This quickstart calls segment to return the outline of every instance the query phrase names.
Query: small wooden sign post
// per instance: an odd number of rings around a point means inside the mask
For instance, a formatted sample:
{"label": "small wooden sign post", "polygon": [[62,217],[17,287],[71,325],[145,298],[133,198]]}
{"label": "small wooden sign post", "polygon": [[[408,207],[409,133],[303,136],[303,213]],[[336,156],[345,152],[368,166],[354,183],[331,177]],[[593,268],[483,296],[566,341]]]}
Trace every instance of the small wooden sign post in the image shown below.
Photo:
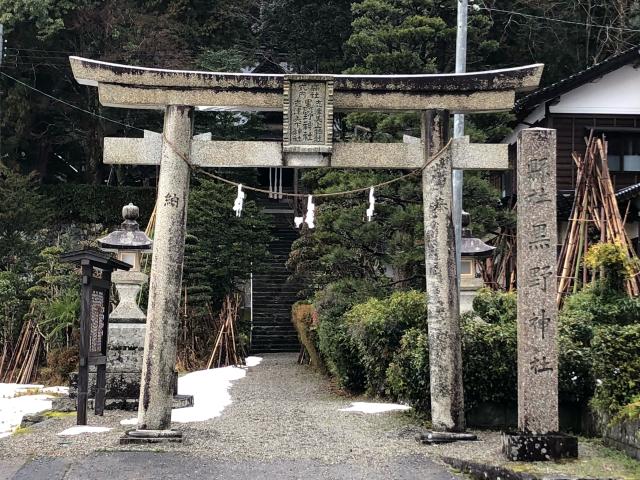
{"label": "small wooden sign post", "polygon": [[113,258],[107,254],[93,250],[83,250],[61,255],[61,261],[78,264],[81,268],[81,294],[79,364],[77,406],[77,425],[87,425],[87,405],[89,385],[89,365],[96,365],[95,415],[103,415],[105,403],[107,344],[111,279],[111,273],[116,269],[129,270],[131,265]]}

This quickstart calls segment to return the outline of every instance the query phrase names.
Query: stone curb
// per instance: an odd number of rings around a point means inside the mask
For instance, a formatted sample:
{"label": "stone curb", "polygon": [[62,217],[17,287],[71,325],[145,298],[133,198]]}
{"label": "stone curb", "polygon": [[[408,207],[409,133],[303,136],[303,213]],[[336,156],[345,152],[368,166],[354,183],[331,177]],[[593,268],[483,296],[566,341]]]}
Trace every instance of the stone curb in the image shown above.
{"label": "stone curb", "polygon": [[[551,477],[554,480],[587,480],[587,479],[558,475],[542,477],[527,473],[513,471],[507,468],[495,466],[449,457],[441,457],[442,461],[466,474],[470,475],[474,480],[549,480]],[[599,479],[591,478],[588,480],[615,480],[610,478],[601,478]]]}

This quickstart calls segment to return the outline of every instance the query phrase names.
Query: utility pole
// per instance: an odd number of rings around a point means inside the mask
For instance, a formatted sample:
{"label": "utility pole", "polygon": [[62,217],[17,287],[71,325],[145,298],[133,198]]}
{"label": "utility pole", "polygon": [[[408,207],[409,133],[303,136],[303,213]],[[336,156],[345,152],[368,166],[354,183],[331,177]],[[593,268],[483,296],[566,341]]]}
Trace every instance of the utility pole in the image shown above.
{"label": "utility pole", "polygon": [[[453,183],[453,218],[455,233],[456,255],[456,260],[458,280],[458,286],[460,282],[461,256],[462,206],[463,174],[463,170],[454,170],[452,179]],[[467,51],[467,29],[468,7],[468,0],[457,0],[457,26],[456,49],[456,56],[455,73],[466,73]],[[459,138],[464,136],[465,119],[463,114],[454,114],[454,138]]]}
{"label": "utility pole", "polygon": [[[3,25],[4,24],[0,23],[0,67],[2,67],[3,60],[4,56],[4,48],[5,42],[3,34]],[[0,87],[0,164],[2,163],[1,142],[1,129],[2,109],[2,98],[3,92]]]}

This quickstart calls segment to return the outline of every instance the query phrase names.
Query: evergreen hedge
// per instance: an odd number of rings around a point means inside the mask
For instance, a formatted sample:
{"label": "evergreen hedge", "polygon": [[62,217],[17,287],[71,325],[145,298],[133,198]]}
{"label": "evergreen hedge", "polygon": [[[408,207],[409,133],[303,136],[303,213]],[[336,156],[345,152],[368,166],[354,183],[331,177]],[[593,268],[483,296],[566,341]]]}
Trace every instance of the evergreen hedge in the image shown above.
{"label": "evergreen hedge", "polygon": [[144,229],[155,206],[156,189],[149,187],[110,186],[100,185],[72,184],[56,184],[54,185],[40,185],[40,191],[48,200],[52,206],[54,221],[76,223],[98,223],[110,226],[116,225],[122,222],[122,207],[129,203],[133,203],[140,208],[140,217],[138,221]]}
{"label": "evergreen hedge", "polygon": [[414,328],[426,331],[427,323],[427,311],[425,297],[423,293],[416,291],[396,292],[389,297],[382,299],[373,298],[364,303],[356,305],[346,314],[347,330],[350,337],[356,348],[360,362],[364,368],[367,388],[370,394],[379,395],[389,393],[389,388],[387,382],[387,369],[392,361],[401,341],[407,330]]}
{"label": "evergreen hedge", "polygon": [[616,415],[621,408],[637,399],[640,395],[640,323],[632,325],[620,326],[607,326],[599,329],[596,334],[592,343],[593,347],[593,369],[597,384],[594,397],[594,405],[609,414]]}
{"label": "evergreen hedge", "polygon": [[[413,405],[419,411],[429,412],[429,355],[425,294],[417,291],[397,292],[385,298],[367,286],[363,280],[332,283],[317,295],[319,349],[330,371],[344,388],[358,392],[366,390],[375,395],[386,395]],[[586,406],[593,396],[596,407],[605,409],[613,414],[640,394],[640,327],[637,314],[640,301],[620,295],[603,296],[590,288],[568,299],[559,317],[559,394],[562,401]],[[517,401],[517,354],[516,295],[483,291],[474,300],[475,313],[462,316],[463,370],[466,408],[470,409],[484,402],[515,405]]]}

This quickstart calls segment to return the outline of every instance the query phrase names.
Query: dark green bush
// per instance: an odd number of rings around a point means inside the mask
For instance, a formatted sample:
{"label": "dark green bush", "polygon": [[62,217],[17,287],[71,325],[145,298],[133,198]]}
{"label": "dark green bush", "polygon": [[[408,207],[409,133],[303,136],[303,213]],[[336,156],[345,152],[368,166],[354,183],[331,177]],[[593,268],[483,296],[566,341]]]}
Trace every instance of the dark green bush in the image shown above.
{"label": "dark green bush", "polygon": [[[332,373],[337,376],[341,384],[359,392],[366,387],[372,394],[385,394],[413,405],[419,411],[429,411],[429,356],[425,296],[419,292],[399,292],[385,299],[375,298],[356,304],[356,298],[366,298],[367,282],[353,281],[334,283],[319,299],[322,311],[319,332],[322,353]],[[637,323],[639,301],[615,294],[603,295],[591,288],[568,298],[559,316],[559,395],[561,401],[586,405],[593,395],[596,377],[603,383],[596,390],[595,405],[613,413],[640,393],[640,327]],[[517,335],[515,294],[482,291],[474,303],[478,310],[473,314],[462,316],[462,342],[465,407],[470,409],[484,402],[511,404],[517,401]]]}
{"label": "dark green bush", "polygon": [[328,285],[323,289],[316,293],[313,303],[318,313],[318,346],[325,364],[331,374],[335,376],[340,386],[354,392],[362,392],[365,388],[365,374],[356,347],[349,334],[347,326],[343,316],[353,305],[363,302],[372,297],[379,296],[380,292],[370,281],[359,279],[343,279]]}
{"label": "dark green bush", "polygon": [[116,225],[122,222],[122,207],[129,203],[133,203],[139,207],[140,211],[139,223],[144,227],[147,223],[155,205],[156,192],[155,188],[75,184],[40,185],[40,192],[48,199],[54,207],[54,216],[56,221],[61,222],[88,223],[101,223],[107,225]]}
{"label": "dark green bush", "polygon": [[412,328],[406,331],[400,342],[399,348],[394,355],[386,373],[386,379],[390,396],[395,399],[410,404],[418,411],[429,412],[430,408],[430,385],[428,333],[426,329],[420,328]]}
{"label": "dark green bush", "polygon": [[584,337],[590,335],[585,333],[585,329],[578,325],[565,322],[560,319],[559,326],[558,346],[559,352],[559,397],[561,402],[571,402],[586,405],[593,394],[594,382],[592,367],[592,355],[590,343],[583,342]]}
{"label": "dark green bush", "polygon": [[[477,319],[470,319],[462,324],[463,380],[465,399],[465,409],[470,409],[483,402],[492,402],[504,404],[515,403],[517,399],[517,335],[515,322],[490,323]],[[511,296],[511,294],[499,294]]]}
{"label": "dark green bush", "polygon": [[400,345],[400,340],[407,330],[415,327],[426,331],[427,323],[426,297],[424,293],[416,291],[394,292],[390,297],[383,299],[371,299],[364,303],[356,305],[346,314],[346,320],[349,326],[348,331],[358,351],[360,361],[364,368],[366,377],[367,389],[372,394],[381,395],[387,392],[386,371]]}
{"label": "dark green bush", "polygon": [[515,293],[511,292],[505,293],[501,292],[497,292],[487,288],[479,290],[473,301],[473,310],[481,319],[488,323],[504,323],[515,322],[517,317],[517,298]]}
{"label": "dark green bush", "polygon": [[621,326],[610,326],[599,328],[596,332],[592,341],[593,355],[593,370],[597,383],[593,403],[598,408],[615,415],[621,408],[630,403],[640,394],[640,324]]}
{"label": "dark green bush", "polygon": [[612,325],[628,325],[637,322],[640,317],[640,300],[630,298],[624,294],[602,289],[597,286],[590,286],[568,297],[559,315],[559,352],[560,356],[559,375],[560,400],[586,403],[593,396],[596,376],[594,369],[597,360],[592,344],[595,334],[601,326]]}
{"label": "dark green bush", "polygon": [[602,292],[599,288],[588,287],[583,290],[567,298],[563,307],[560,317],[564,322],[572,323],[576,334],[578,329],[582,329],[583,340],[589,340],[590,330],[594,325],[626,325],[636,323],[640,317],[640,298],[629,298],[626,294],[609,291]]}

